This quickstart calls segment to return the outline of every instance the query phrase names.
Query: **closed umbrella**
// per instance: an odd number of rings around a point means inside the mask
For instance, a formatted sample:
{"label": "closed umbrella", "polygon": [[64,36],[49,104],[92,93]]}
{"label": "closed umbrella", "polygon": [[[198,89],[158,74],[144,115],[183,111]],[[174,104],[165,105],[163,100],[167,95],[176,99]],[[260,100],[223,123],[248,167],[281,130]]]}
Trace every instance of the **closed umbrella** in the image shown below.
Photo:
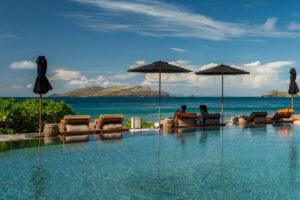
{"label": "closed umbrella", "polygon": [[293,96],[299,92],[299,91],[296,81],[296,72],[295,68],[291,68],[290,73],[290,83],[288,93],[292,95],[292,110],[293,108]]}
{"label": "closed umbrella", "polygon": [[37,65],[37,69],[38,75],[35,83],[33,92],[39,94],[40,94],[39,114],[39,135],[41,135],[42,121],[41,117],[42,107],[42,94],[46,94],[49,90],[52,90],[52,87],[49,82],[46,76],[47,66],[47,61],[45,57],[46,56],[39,56],[36,61]]}
{"label": "closed umbrella", "polygon": [[146,65],[128,70],[128,72],[132,72],[149,73],[158,73],[159,75],[159,122],[160,124],[161,112],[161,73],[186,73],[191,72],[191,71],[162,61],[158,61],[148,65]]}
{"label": "closed umbrella", "polygon": [[222,123],[223,121],[223,105],[224,87],[224,75],[238,75],[249,74],[251,73],[242,70],[225,65],[221,64],[223,65],[218,65],[218,66],[207,69],[200,71],[196,72],[197,75],[221,75],[222,77]]}

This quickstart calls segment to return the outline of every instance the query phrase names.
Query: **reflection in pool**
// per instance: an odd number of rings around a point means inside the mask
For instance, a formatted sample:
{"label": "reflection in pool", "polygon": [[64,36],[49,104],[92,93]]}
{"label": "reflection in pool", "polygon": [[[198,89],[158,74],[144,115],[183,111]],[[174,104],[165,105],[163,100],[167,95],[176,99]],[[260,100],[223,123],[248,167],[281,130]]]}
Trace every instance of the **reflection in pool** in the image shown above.
{"label": "reflection in pool", "polygon": [[185,129],[178,129],[171,132],[160,131],[133,133],[125,133],[123,139],[117,140],[99,140],[97,136],[90,135],[89,142],[84,142],[69,144],[62,144],[58,141],[40,141],[40,148],[36,140],[19,143],[0,143],[1,150],[0,155],[1,160],[0,171],[0,199],[299,199],[300,195],[298,165],[299,167],[299,127],[292,125],[265,125],[248,127],[241,129],[237,127]]}

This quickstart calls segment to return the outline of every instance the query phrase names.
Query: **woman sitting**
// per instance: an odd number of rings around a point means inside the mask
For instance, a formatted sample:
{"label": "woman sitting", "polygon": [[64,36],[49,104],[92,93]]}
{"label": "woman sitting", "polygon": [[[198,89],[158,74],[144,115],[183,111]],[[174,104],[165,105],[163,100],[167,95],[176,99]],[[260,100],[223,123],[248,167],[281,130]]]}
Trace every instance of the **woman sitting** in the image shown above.
{"label": "woman sitting", "polygon": [[200,105],[199,108],[200,112],[200,116],[197,117],[197,122],[200,124],[205,124],[205,121],[208,115],[209,115],[208,110],[206,105]]}

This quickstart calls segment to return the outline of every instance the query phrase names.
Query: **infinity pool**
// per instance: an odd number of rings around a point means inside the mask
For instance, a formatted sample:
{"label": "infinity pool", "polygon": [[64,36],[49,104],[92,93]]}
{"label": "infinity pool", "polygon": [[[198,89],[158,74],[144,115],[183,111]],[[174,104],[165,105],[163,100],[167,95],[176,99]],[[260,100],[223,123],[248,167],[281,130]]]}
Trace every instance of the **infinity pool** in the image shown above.
{"label": "infinity pool", "polygon": [[126,133],[121,140],[100,141],[92,135],[89,142],[66,144],[55,142],[51,145],[44,145],[40,147],[20,148],[18,144],[3,145],[0,154],[1,163],[0,168],[0,199],[300,199],[299,152],[300,136],[299,127],[292,125],[276,126],[268,125],[241,129],[234,127],[199,129],[183,129],[172,133],[156,132]]}

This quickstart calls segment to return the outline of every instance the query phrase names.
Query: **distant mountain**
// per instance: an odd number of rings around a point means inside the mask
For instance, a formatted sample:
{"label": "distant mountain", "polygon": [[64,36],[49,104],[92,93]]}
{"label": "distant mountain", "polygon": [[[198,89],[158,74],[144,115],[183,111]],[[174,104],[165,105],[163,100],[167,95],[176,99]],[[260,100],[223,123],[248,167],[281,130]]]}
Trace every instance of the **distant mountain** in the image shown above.
{"label": "distant mountain", "polygon": [[[272,91],[269,91],[263,94],[262,97],[291,97],[291,96],[288,92],[284,92],[275,90],[270,90]],[[295,97],[299,95],[294,95]]]}
{"label": "distant mountain", "polygon": [[[105,88],[96,86],[92,87],[82,88],[67,92],[63,94],[54,94],[50,96],[53,97],[154,97],[158,96],[159,92],[154,90],[152,90],[148,87],[134,86],[118,86]],[[163,96],[170,96],[169,94],[165,92],[161,92],[162,97]]]}

